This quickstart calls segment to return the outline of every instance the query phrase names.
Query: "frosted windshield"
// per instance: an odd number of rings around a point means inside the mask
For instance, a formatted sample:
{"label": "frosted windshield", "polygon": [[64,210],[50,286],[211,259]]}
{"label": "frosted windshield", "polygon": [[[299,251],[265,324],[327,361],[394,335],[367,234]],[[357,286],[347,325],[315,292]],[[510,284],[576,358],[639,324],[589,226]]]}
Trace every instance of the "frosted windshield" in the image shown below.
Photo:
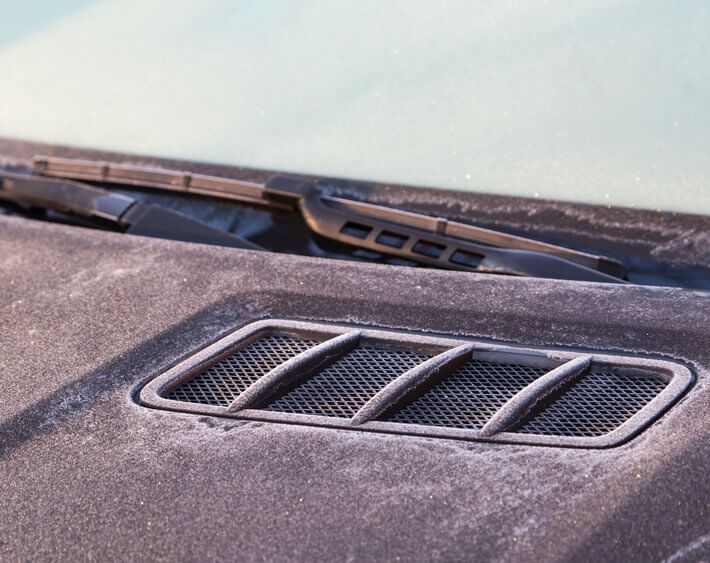
{"label": "frosted windshield", "polygon": [[484,192],[710,214],[710,2],[634,0],[625,2],[521,1],[315,0],[300,3],[287,0],[98,0],[10,1],[0,22],[0,136],[144,154],[298,172]]}

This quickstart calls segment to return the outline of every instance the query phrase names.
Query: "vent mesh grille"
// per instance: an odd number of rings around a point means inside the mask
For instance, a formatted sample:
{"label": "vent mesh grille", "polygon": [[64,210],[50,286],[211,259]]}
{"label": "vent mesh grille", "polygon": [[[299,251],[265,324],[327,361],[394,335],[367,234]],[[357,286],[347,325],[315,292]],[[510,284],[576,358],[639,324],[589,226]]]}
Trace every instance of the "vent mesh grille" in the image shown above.
{"label": "vent mesh grille", "polygon": [[596,372],[585,376],[559,398],[534,417],[518,428],[515,432],[549,435],[591,437],[601,436],[615,429],[637,412],[663,390],[667,384],[664,380],[651,374],[643,376]]}
{"label": "vent mesh grille", "polygon": [[390,350],[371,347],[362,347],[354,350],[328,367],[267,406],[266,410],[282,412],[349,418],[356,414],[359,409],[382,388],[398,376],[430,358],[428,355],[406,351]]}
{"label": "vent mesh grille", "polygon": [[315,340],[301,340],[286,336],[269,335],[261,338],[238,350],[183,384],[168,395],[168,399],[185,402],[219,406],[227,406],[241,393],[262,376],[292,357],[318,344]]}
{"label": "vent mesh grille", "polygon": [[[433,337],[424,338],[373,330],[358,334],[352,328],[315,325],[286,321],[281,324],[262,322],[237,334],[243,344],[234,346],[235,336],[230,336],[216,345],[198,352],[189,363],[171,368],[141,390],[141,401],[151,406],[254,420],[294,421],[292,414],[304,415],[303,423],[335,427],[442,437],[584,447],[607,447],[628,440],[671,404],[692,382],[692,375],[685,368],[666,361],[591,355],[592,369],[569,386],[549,397],[524,395],[521,400],[537,401],[534,415],[519,409],[504,416],[515,416],[515,426],[502,433],[491,424],[492,434],[483,438],[478,431],[491,420],[510,399],[564,360],[540,362],[540,350],[522,349],[517,355],[482,344],[472,346],[474,357],[461,366],[459,354],[442,355],[437,367],[459,365],[452,374],[420,387],[411,381],[406,388],[395,388],[354,423],[352,419],[376,394],[402,374],[420,366],[433,356],[469,342]],[[310,371],[311,362],[291,364],[292,371],[284,372],[285,382],[264,382],[262,401],[232,414],[224,409],[269,372],[308,350],[319,370]],[[326,364],[330,348],[324,346],[319,358],[311,352],[319,343],[349,333],[350,342],[360,339],[359,346]],[[187,371],[199,361],[209,366],[187,380]],[[569,364],[567,375],[572,376],[573,365]],[[426,377],[437,372],[421,372]],[[571,353],[562,358],[578,357]]]}
{"label": "vent mesh grille", "polygon": [[461,367],[453,374],[387,419],[392,422],[471,429],[480,429],[500,407],[517,392],[546,372],[546,369],[514,364],[493,363],[474,360]]}

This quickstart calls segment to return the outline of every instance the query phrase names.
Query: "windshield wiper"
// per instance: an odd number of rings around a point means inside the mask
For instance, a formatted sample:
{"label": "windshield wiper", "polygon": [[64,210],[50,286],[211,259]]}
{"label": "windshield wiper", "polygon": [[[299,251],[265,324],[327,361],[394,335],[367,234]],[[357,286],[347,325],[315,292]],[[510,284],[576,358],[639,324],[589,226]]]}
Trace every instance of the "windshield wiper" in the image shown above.
{"label": "windshield wiper", "polygon": [[120,230],[133,234],[169,239],[251,249],[262,249],[250,242],[160,206],[143,203],[124,195],[80,183],[46,178],[24,174],[8,173],[0,171],[0,198],[25,207],[48,209],[62,213],[70,214],[111,224]]}
{"label": "windshield wiper", "polygon": [[33,170],[40,175],[172,191],[234,200],[299,211],[310,229],[318,235],[350,245],[443,268],[524,276],[618,283],[624,283],[626,268],[620,263],[607,257],[587,253],[534,240],[435,217],[323,194],[323,182],[278,175],[263,184],[173,170],[106,162],[39,156],[33,159]]}

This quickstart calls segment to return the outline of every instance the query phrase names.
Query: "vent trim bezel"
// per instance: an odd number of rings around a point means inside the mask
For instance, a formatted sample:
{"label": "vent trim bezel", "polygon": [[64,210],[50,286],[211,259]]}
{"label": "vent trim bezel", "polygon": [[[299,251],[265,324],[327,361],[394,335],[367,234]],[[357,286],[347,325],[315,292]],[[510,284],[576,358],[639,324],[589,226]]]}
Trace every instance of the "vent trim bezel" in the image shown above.
{"label": "vent trim bezel", "polygon": [[[674,404],[692,385],[694,377],[688,368],[672,361],[636,356],[623,356],[594,351],[574,351],[559,349],[543,349],[488,342],[471,338],[431,335],[376,328],[279,319],[270,319],[250,323],[192,354],[149,382],[140,390],[139,399],[143,405],[159,409],[245,420],[292,424],[406,435],[497,443],[560,446],[582,448],[605,448],[617,446],[636,436]],[[479,430],[373,420],[357,423],[350,419],[329,416],[271,411],[252,406],[231,412],[228,407],[183,402],[166,398],[170,392],[241,348],[267,335],[276,335],[317,341],[322,344],[334,338],[355,332],[359,333],[359,346],[375,346],[438,354],[463,346],[472,347],[471,358],[502,363],[520,363],[552,370],[572,360],[585,356],[590,357],[596,372],[603,369],[627,372],[653,373],[667,380],[667,385],[651,400],[611,432],[593,437],[549,435],[503,431],[490,436],[482,436]],[[314,374],[305,372],[300,376],[305,380]]]}

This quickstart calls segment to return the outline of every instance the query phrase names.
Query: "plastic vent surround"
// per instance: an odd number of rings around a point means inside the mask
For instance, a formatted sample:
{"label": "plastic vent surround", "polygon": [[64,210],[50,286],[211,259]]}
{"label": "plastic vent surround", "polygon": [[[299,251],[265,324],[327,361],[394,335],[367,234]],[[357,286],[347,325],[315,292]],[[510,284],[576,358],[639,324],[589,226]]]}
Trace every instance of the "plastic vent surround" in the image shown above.
{"label": "plastic vent surround", "polygon": [[582,447],[611,447],[631,438],[666,410],[692,383],[691,371],[679,364],[663,360],[592,353],[529,349],[474,341],[351,327],[277,320],[252,323],[195,354],[144,386],[139,397],[143,404],[159,408],[251,420],[295,423],[368,431],[484,441]]}

